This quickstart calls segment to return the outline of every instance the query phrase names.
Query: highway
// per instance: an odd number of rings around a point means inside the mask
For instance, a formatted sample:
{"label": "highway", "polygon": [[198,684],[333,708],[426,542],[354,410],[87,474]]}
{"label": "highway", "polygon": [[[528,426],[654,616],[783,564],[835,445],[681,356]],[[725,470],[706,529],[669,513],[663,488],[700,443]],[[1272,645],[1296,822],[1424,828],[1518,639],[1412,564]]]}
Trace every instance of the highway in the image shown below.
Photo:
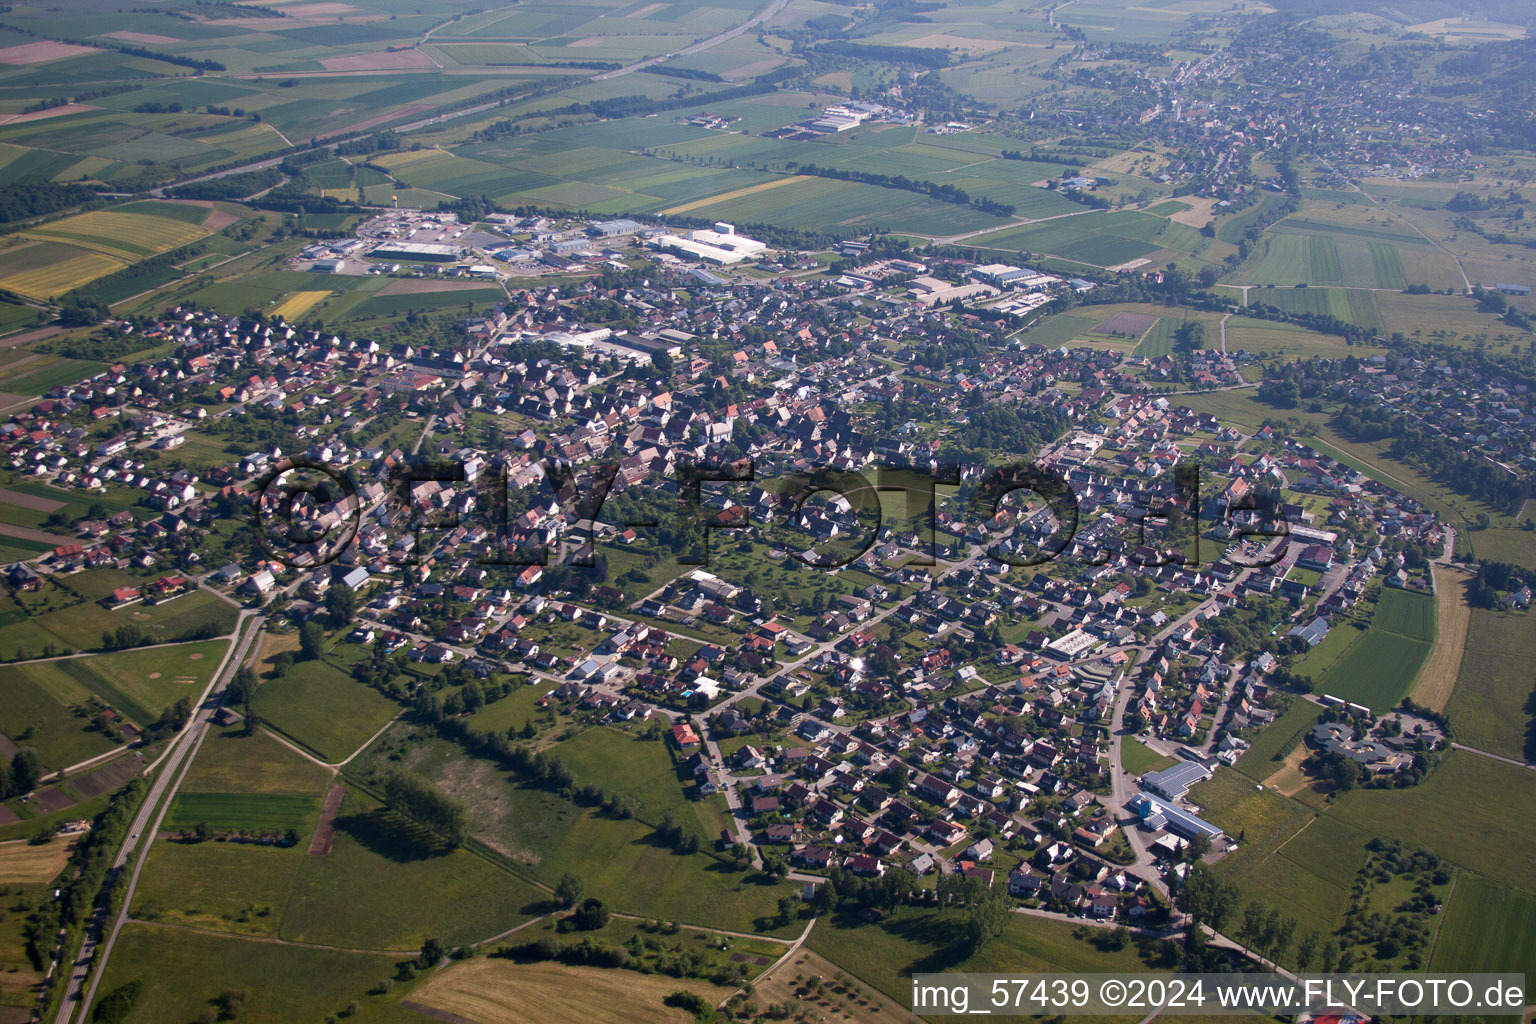
{"label": "highway", "polygon": [[169,746],[158,762],[161,768],[115,859],[109,877],[115,880],[138,852],[117,916],[108,925],[106,905],[97,903],[87,927],[80,951],[72,967],[61,1003],[54,1019],[55,1024],[69,1024],[73,1019],[83,1024],[122,925],[126,921],[134,890],[148,851],[173,796],[203,740],[228,685],[239,666],[243,663],[264,620],[257,611],[242,609],[237,619],[232,642],[190,722]]}

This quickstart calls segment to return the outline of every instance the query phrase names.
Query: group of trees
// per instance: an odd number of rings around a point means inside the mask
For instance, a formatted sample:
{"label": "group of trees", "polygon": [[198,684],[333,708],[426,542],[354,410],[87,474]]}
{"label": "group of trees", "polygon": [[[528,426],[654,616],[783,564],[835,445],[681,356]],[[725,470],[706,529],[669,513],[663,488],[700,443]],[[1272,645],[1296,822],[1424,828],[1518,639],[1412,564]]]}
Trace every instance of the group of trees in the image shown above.
{"label": "group of trees", "polygon": [[1475,576],[1466,583],[1466,591],[1469,603],[1476,607],[1491,609],[1501,607],[1501,592],[1508,590],[1515,579],[1526,580],[1530,574],[1520,567],[1507,563],[1490,561],[1479,564]]}
{"label": "group of trees", "polygon": [[142,646],[150,642],[150,638],[143,628],[134,623],[126,623],[113,630],[104,630],[102,634],[102,648],[108,650],[116,650],[132,648]]}
{"label": "group of trees", "polygon": [[273,167],[259,170],[229,174],[224,176],[178,186],[167,190],[174,198],[208,200],[239,200],[274,187],[285,181],[283,173]]}
{"label": "group of trees", "polygon": [[21,747],[11,759],[7,770],[0,772],[0,800],[32,792],[44,773],[44,767],[36,751],[29,747]]}
{"label": "group of trees", "polygon": [[17,183],[0,188],[0,222],[8,222],[40,216],[96,201],[97,197],[93,189],[75,184],[31,183]]}
{"label": "group of trees", "polygon": [[193,704],[191,696],[183,696],[163,710],[158,719],[145,729],[145,740],[151,742],[173,735],[181,731],[191,719]]}
{"label": "group of trees", "polygon": [[390,809],[434,834],[452,849],[461,846],[469,835],[469,813],[465,803],[450,796],[426,779],[397,769],[387,776],[384,783],[385,800]]}
{"label": "group of trees", "polygon": [[[148,783],[137,775],[115,793],[79,843],[74,856],[76,871],[61,884],[58,899],[42,901],[29,916],[23,928],[29,958],[37,971],[43,971],[59,941],[60,932],[73,933],[80,928],[109,883],[109,872],[114,858],[129,829],[132,817],[147,791]],[[70,972],[54,971],[45,987],[59,984]]]}

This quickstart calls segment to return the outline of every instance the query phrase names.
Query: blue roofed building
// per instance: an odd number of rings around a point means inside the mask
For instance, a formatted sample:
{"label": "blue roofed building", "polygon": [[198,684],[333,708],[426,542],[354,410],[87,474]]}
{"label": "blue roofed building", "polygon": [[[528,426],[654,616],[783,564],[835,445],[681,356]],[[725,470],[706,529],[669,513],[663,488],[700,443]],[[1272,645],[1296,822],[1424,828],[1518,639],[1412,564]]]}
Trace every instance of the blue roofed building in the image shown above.
{"label": "blue roofed building", "polygon": [[1187,838],[1203,835],[1213,840],[1225,834],[1221,828],[1157,796],[1143,792],[1132,799],[1132,807],[1144,827],[1150,830],[1166,829]]}

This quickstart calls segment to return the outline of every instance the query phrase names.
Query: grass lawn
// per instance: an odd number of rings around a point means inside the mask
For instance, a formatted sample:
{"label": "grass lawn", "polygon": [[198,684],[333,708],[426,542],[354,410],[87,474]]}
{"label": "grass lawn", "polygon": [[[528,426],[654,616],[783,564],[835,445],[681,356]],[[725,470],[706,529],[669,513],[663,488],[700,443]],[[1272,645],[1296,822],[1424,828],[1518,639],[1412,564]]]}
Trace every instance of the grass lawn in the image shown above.
{"label": "grass lawn", "polygon": [[399,1005],[413,986],[396,984],[388,994],[369,995],[367,991],[394,974],[397,956],[312,949],[257,942],[236,937],[223,938],[134,923],[123,929],[98,991],[101,997],[136,979],[145,984],[126,1024],[163,1024],[168,1021],[191,1021],[213,1012],[212,1001],[228,989],[247,994],[239,1020],[264,1024],[319,1019],[357,1002],[361,1010],[352,1020],[368,1024],[420,1024],[422,1016]]}
{"label": "grass lawn", "polygon": [[337,831],[332,852],[326,856],[302,856],[281,928],[282,937],[297,941],[366,948],[413,949],[429,934],[453,945],[486,940],[542,911],[546,893],[469,851],[429,852],[422,849],[392,815],[382,812],[382,804],[358,790],[349,789],[336,820]]}
{"label": "grass lawn", "polygon": [[332,764],[346,759],[399,711],[398,706],[374,689],[356,681],[348,674],[323,659],[296,663],[285,676],[263,682],[257,689],[253,706],[264,722]]}
{"label": "grass lawn", "polygon": [[1536,894],[1536,858],[1510,855],[1512,851],[1536,849],[1536,788],[1531,785],[1527,770],[1462,751],[1452,751],[1423,785],[1401,790],[1356,789],[1342,796],[1328,812],[1371,835],[1402,839],[1405,844],[1431,849],[1440,856],[1504,884]]}
{"label": "grass lawn", "polygon": [[475,728],[488,731],[505,731],[510,728],[520,728],[531,719],[537,719],[542,712],[536,702],[556,688],[556,684],[540,678],[531,678],[528,683],[513,690],[506,696],[497,701],[486,704],[471,716],[470,721]]}
{"label": "grass lawn", "polygon": [[332,773],[307,760],[269,736],[258,731],[248,736],[238,727],[211,731],[205,738],[191,767],[179,788],[180,794],[205,793],[244,793],[312,796],[323,793]]}
{"label": "grass lawn", "polygon": [[1122,763],[1126,770],[1136,775],[1165,768],[1176,762],[1175,758],[1158,754],[1130,736],[1121,736],[1120,740]]}
{"label": "grass lawn", "polygon": [[1465,651],[1447,709],[1460,742],[1501,755],[1526,760],[1536,757],[1536,730],[1532,729],[1531,694],[1536,671],[1536,627],[1529,612],[1522,615],[1476,608],[1471,613]]}
{"label": "grass lawn", "polygon": [[588,730],[558,745],[554,752],[567,766],[578,783],[596,785],[608,792],[622,792],[634,799],[636,816],[654,826],[669,810],[679,822],[690,825],[697,823],[695,830],[702,838],[711,839],[727,824],[727,810],[723,796],[690,801],[685,795],[685,785],[692,787],[692,781],[674,762],[668,747],[661,740],[647,739],[609,727]]}

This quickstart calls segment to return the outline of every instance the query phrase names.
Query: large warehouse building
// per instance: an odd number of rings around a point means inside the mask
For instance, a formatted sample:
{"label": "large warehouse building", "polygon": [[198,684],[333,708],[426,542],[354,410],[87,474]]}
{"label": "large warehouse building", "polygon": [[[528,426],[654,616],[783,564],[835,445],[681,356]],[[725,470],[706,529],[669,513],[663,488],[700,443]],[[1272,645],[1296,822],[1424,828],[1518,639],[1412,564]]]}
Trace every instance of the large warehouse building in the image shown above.
{"label": "large warehouse building", "polygon": [[373,259],[424,262],[452,262],[459,259],[463,250],[459,246],[425,243],[397,242],[384,242],[373,249],[369,255]]}

